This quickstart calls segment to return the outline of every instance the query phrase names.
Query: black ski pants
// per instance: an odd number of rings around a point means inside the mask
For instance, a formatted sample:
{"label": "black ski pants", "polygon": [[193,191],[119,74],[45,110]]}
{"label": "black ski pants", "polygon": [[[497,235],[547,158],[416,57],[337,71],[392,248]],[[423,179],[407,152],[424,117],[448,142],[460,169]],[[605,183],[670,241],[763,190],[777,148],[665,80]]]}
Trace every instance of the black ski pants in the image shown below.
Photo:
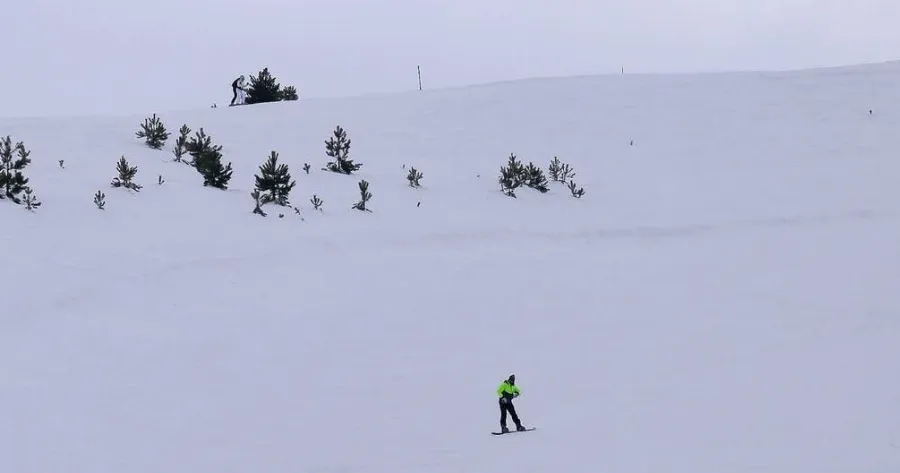
{"label": "black ski pants", "polygon": [[504,398],[500,398],[499,403],[501,413],[500,420],[501,427],[507,427],[507,414],[510,415],[517,428],[521,426],[521,422],[517,414],[514,406],[511,399],[507,399],[507,402],[502,402]]}

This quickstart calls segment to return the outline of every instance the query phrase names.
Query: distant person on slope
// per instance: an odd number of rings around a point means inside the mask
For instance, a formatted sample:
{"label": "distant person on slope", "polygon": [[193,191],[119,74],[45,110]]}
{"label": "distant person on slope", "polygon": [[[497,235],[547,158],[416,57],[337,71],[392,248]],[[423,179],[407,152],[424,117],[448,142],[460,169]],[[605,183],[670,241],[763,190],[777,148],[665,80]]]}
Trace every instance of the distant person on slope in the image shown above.
{"label": "distant person on slope", "polygon": [[514,407],[512,400],[520,395],[520,391],[519,387],[515,385],[515,375],[511,374],[508,378],[501,383],[497,390],[499,398],[499,404],[501,413],[500,422],[503,434],[509,432],[507,425],[507,412],[511,415],[518,431],[524,431],[525,429],[522,425]]}
{"label": "distant person on slope", "polygon": [[243,98],[243,94],[245,91],[245,77],[246,76],[242,75],[232,83],[233,95],[230,105],[231,106],[235,105],[235,103],[238,97],[238,90],[242,91],[242,98],[241,103],[244,102]]}

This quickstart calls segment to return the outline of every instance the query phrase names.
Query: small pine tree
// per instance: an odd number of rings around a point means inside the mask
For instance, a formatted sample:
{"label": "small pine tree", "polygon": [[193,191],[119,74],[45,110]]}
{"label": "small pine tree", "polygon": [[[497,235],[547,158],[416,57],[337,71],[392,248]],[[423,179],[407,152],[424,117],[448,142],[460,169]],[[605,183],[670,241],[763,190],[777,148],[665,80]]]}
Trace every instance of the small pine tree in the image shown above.
{"label": "small pine tree", "polygon": [[10,136],[7,136],[0,141],[0,199],[7,198],[17,204],[23,203],[19,195],[27,189],[29,180],[23,173],[25,169],[31,162],[30,155],[30,151],[25,148],[23,142],[17,142],[14,147]]}
{"label": "small pine tree", "polygon": [[24,190],[25,197],[22,199],[25,206],[26,210],[32,211],[42,205],[33,194],[32,188],[26,186]]}
{"label": "small pine tree", "polygon": [[203,185],[217,188],[223,190],[227,190],[229,182],[232,176],[232,164],[223,165],[221,160],[222,156],[221,152],[216,147],[201,151],[195,158],[195,167],[204,179]]}
{"label": "small pine tree", "polygon": [[529,187],[537,190],[542,193],[548,192],[547,181],[542,169],[530,162],[524,170],[524,174],[523,183]]}
{"label": "small pine tree", "polygon": [[515,190],[523,184],[525,176],[525,168],[517,158],[515,154],[511,154],[508,160],[507,166],[501,168],[501,174],[498,180],[503,193],[511,197],[516,197]]}
{"label": "small pine tree", "polygon": [[95,205],[101,210],[104,210],[105,206],[105,194],[98,190],[96,194],[94,196],[94,201]]}
{"label": "small pine tree", "polygon": [[407,180],[409,181],[409,187],[420,187],[419,180],[423,178],[423,174],[417,170],[413,167],[411,167],[407,176]]}
{"label": "small pine tree", "polygon": [[566,183],[567,181],[575,176],[574,169],[568,164],[563,163],[555,156],[548,168],[551,181],[556,182]]}
{"label": "small pine tree", "polygon": [[250,76],[250,84],[247,90],[246,104],[253,104],[275,102],[282,100],[282,92],[281,87],[277,82],[275,77],[273,77],[266,66],[257,76]]}
{"label": "small pine tree", "polygon": [[515,190],[518,186],[516,182],[516,176],[510,169],[505,167],[501,167],[501,174],[498,180],[500,185],[501,191],[506,195],[514,198],[516,197]]}
{"label": "small pine tree", "polygon": [[558,158],[559,157],[554,157],[549,166],[548,170],[549,176],[551,181],[556,182],[562,182],[560,176],[561,168],[562,164]]}
{"label": "small pine tree", "polygon": [[188,135],[190,134],[191,129],[185,124],[179,129],[179,136],[176,140],[175,145],[173,152],[175,156],[174,162],[183,162],[190,165],[191,163],[182,160],[183,155],[187,152]]}
{"label": "small pine tree", "polygon": [[299,99],[298,94],[294,86],[286,86],[282,91],[281,99],[285,101],[295,101]]}
{"label": "small pine tree", "polygon": [[569,180],[568,187],[571,192],[572,196],[576,198],[581,198],[584,194],[585,192],[583,188],[580,188],[576,189],[576,184],[573,180]]}
{"label": "small pine tree", "polygon": [[372,194],[368,190],[369,183],[362,179],[359,183],[359,187],[361,195],[361,200],[355,204],[354,204],[352,208],[362,211],[366,211],[371,212],[371,210],[366,207],[367,202],[372,199]]}
{"label": "small pine tree", "polygon": [[278,164],[278,152],[272,151],[266,162],[260,166],[260,175],[255,175],[256,188],[261,194],[261,201],[263,204],[272,203],[283,206],[289,205],[289,194],[297,182],[291,180],[291,176],[287,164]]}
{"label": "small pine tree", "polygon": [[559,177],[559,181],[564,183],[568,180],[575,177],[576,174],[573,168],[569,164],[565,164],[560,168]]}
{"label": "small pine tree", "polygon": [[349,174],[360,169],[363,164],[355,164],[349,157],[349,152],[351,144],[351,140],[347,136],[346,132],[341,126],[337,126],[334,132],[334,136],[325,142],[326,146],[326,155],[334,159],[329,162],[324,170],[345,174]]}
{"label": "small pine tree", "polygon": [[252,213],[265,217],[268,215],[261,209],[261,197],[259,189],[254,189],[250,194],[253,199],[254,199],[255,203],[255,207]]}
{"label": "small pine tree", "polygon": [[124,187],[139,192],[142,186],[132,182],[138,170],[137,167],[131,167],[123,155],[117,164],[118,177],[114,178],[110,185],[113,187]]}
{"label": "small pine tree", "polygon": [[202,127],[189,142],[185,145],[185,149],[190,153],[193,158],[193,164],[195,168],[204,178],[203,185],[215,187],[225,191],[233,173],[231,162],[224,166],[221,161],[222,155],[221,153],[222,145],[213,145],[211,137],[207,135]]}
{"label": "small pine tree", "polygon": [[[188,141],[184,144],[184,148],[194,159],[196,161],[197,156],[207,151],[221,151],[221,145],[212,145],[212,138],[206,134],[204,129],[201,127],[199,131]],[[186,128],[186,126],[182,128],[182,133]]]}
{"label": "small pine tree", "polygon": [[146,138],[146,144],[153,149],[158,149],[162,148],[165,142],[170,136],[161,120],[154,113],[151,118],[147,118],[141,126],[142,130],[138,131],[135,135],[139,138]]}
{"label": "small pine tree", "polygon": [[318,197],[317,195],[313,195],[310,201],[314,207],[315,210],[321,210],[321,208],[323,204],[323,200]]}

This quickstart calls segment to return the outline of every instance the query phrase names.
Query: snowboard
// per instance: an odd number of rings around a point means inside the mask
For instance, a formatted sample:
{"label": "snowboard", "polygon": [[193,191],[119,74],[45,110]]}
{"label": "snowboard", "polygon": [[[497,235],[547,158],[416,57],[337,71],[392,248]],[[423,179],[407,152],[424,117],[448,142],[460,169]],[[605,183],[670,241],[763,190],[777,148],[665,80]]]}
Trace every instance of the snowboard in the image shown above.
{"label": "snowboard", "polygon": [[536,427],[531,427],[533,428],[527,428],[523,431],[511,430],[510,431],[505,433],[501,432],[491,432],[492,435],[501,435],[519,433],[523,432],[532,431],[536,429]]}

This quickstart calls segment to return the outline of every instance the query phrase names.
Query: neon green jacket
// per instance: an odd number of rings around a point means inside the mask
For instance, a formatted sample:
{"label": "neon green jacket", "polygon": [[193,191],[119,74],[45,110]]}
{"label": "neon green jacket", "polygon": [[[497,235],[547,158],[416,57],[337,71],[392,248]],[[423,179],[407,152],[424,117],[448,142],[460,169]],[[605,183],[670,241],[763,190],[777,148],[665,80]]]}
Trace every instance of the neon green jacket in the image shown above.
{"label": "neon green jacket", "polygon": [[497,389],[497,393],[499,397],[505,397],[510,398],[520,395],[520,390],[517,385],[511,385],[508,380],[504,380]]}

